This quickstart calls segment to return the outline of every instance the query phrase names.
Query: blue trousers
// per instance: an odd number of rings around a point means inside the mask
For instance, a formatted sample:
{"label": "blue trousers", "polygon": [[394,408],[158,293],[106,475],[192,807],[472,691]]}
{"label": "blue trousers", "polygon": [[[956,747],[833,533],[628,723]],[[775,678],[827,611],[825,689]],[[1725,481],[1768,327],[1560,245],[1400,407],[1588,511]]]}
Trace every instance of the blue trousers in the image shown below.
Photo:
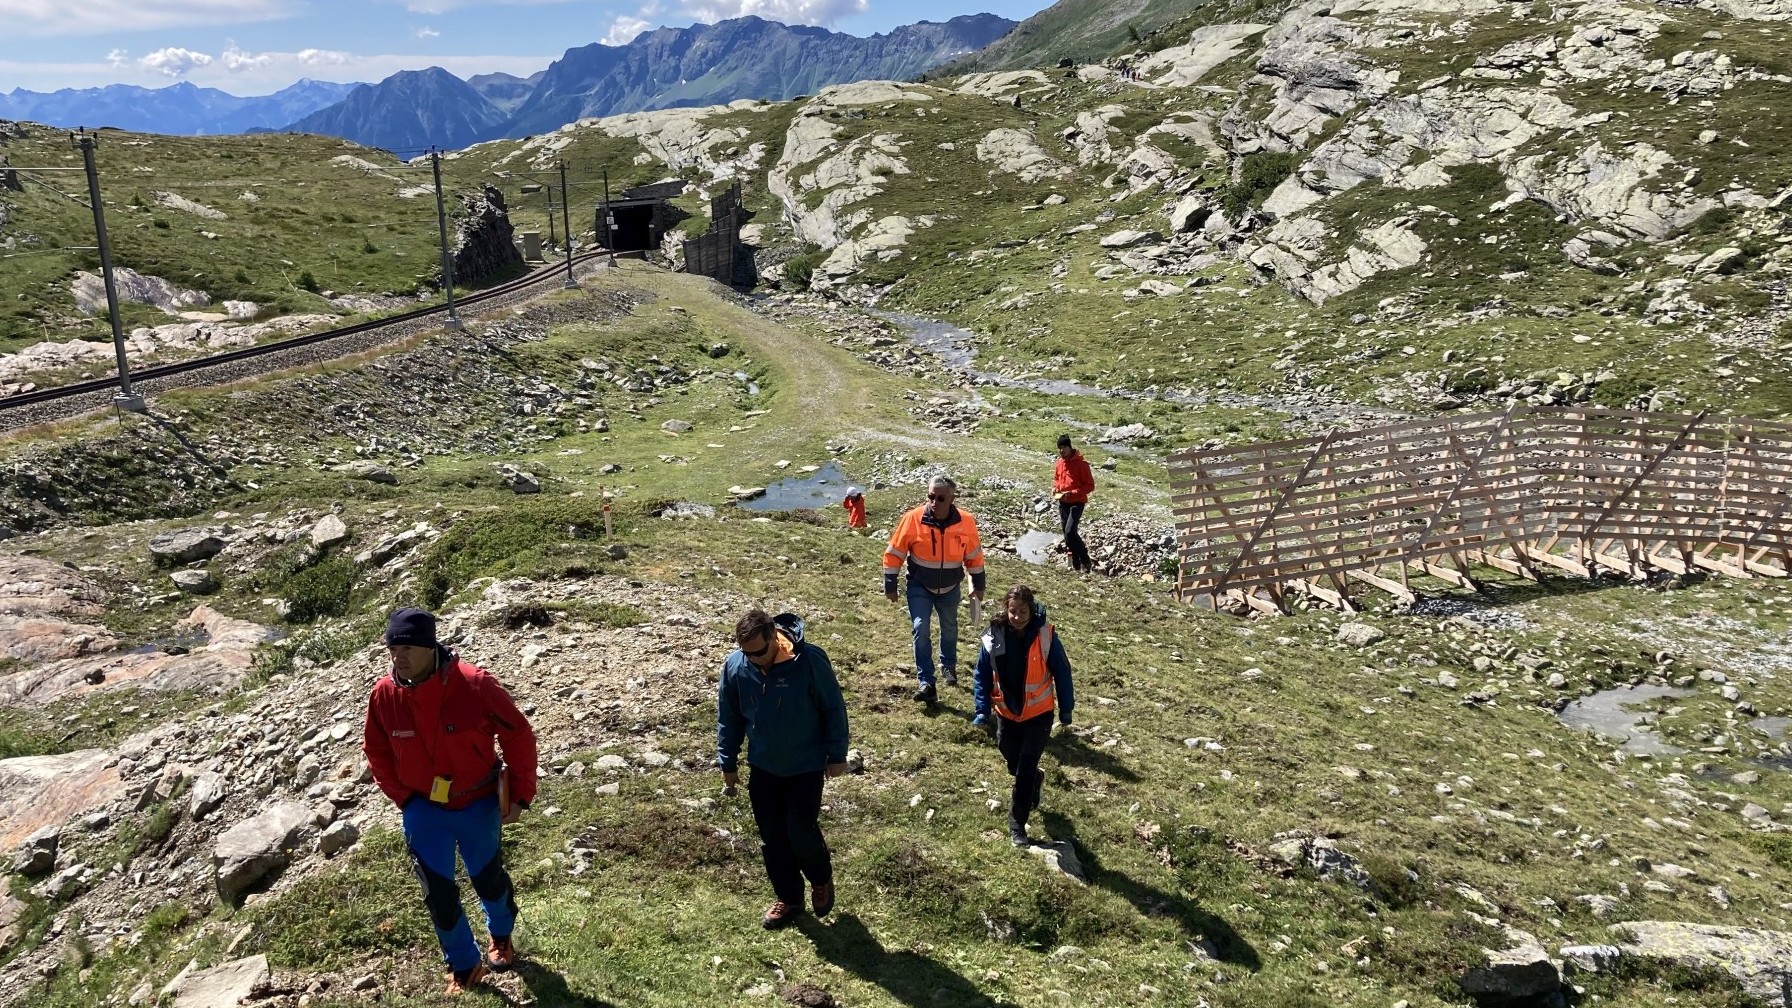
{"label": "blue trousers", "polygon": [[499,847],[501,823],[495,794],[458,810],[449,810],[418,795],[402,809],[403,829],[411,860],[447,964],[455,973],[471,969],[482,961],[461,902],[455,879],[457,850],[483,907],[488,934],[505,939],[513,933],[517,909],[510,879],[502,864]]}
{"label": "blue trousers", "polygon": [[956,671],[958,624],[958,608],[962,595],[962,583],[946,593],[934,593],[910,579],[907,583],[906,601],[911,619],[914,655],[918,678],[923,686],[935,684],[935,670],[930,624],[933,616],[937,614],[940,629],[939,662],[944,669]]}

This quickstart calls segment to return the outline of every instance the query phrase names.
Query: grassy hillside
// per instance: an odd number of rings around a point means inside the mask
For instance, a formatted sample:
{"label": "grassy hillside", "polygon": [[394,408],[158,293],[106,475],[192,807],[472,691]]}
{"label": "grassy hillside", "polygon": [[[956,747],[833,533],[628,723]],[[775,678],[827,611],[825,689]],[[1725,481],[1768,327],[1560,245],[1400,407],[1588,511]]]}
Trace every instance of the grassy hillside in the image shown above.
{"label": "grassy hillside", "polygon": [[[539,417],[490,416],[488,430],[514,448],[471,452],[444,439],[462,420],[402,410],[377,392],[388,372],[333,372],[236,390],[167,397],[197,442],[216,432],[285,446],[285,463],[245,461],[233,469],[246,488],[207,504],[254,523],[341,507],[360,544],[426,520],[444,533],[395,565],[356,565],[332,588],[286,574],[275,558],[216,562],[224,587],[210,604],[252,619],[273,619],[267,598],[336,599],[336,613],[299,626],[277,662],[209,717],[263,709],[353,712],[379,661],[367,648],[388,605],[426,601],[474,633],[466,653],[494,669],[534,711],[550,768],[622,754],[630,769],[550,775],[534,812],[505,841],[525,912],[518,939],[532,966],[469,1003],[535,1002],[546,1006],[822,1003],[861,1005],[1203,1004],[1217,1008],[1464,1003],[1455,979],[1501,939],[1494,918],[1558,944],[1609,941],[1612,922],[1646,917],[1788,928],[1785,850],[1736,815],[1745,800],[1782,814],[1792,796],[1784,771],[1733,779],[1771,746],[1697,671],[1724,672],[1765,715],[1792,709],[1775,647],[1792,626],[1792,594],[1776,584],[1708,580],[1675,590],[1559,582],[1544,589],[1491,576],[1485,598],[1415,581],[1468,616],[1363,616],[1389,636],[1363,649],[1339,642],[1335,613],[1247,621],[1180,606],[1153,580],[1080,576],[993,551],[991,585],[1036,584],[1077,671],[1077,724],[1051,742],[1042,833],[1073,843],[1090,883],[1068,881],[1005,843],[1002,763],[955,689],[931,712],[908,700],[907,619],[878,595],[879,540],[848,534],[838,513],[758,516],[726,506],[728,485],[761,485],[831,456],[870,491],[872,526],[885,527],[939,465],[957,474],[991,542],[1044,522],[1032,505],[1049,483],[1049,442],[1066,418],[1111,424],[1137,418],[1131,403],[1032,396],[1004,398],[998,420],[968,436],[924,427],[915,400],[941,393],[935,377],[885,373],[836,343],[839,319],[791,329],[754,315],[705,284],[631,267],[591,286],[621,314],[583,315],[578,291],[507,327],[513,340],[435,388],[447,402],[512,379],[575,388],[590,359],[693,376],[671,388],[632,393],[602,381]],[[321,1006],[363,1003],[348,985],[370,975],[384,1004],[431,1005],[441,977],[390,811],[370,795],[353,812],[368,828],[356,849],[331,863],[311,858],[242,911],[219,910],[199,891],[117,906],[31,904],[31,950],[60,909],[75,910],[62,942],[24,955],[62,957],[64,968],[23,995],[41,1008],[118,1003],[142,981],[158,986],[185,964],[266,952],[282,986]],[[744,800],[719,798],[709,759],[714,678],[735,613],[752,603],[799,611],[839,668],[866,771],[831,785],[824,820],[840,871],[840,907],[830,921],[768,936],[755,923],[766,897]],[[1688,680],[1696,694],[1659,714],[1660,730],[1689,754],[1645,760],[1555,723],[1548,707],[1591,688],[1666,676]],[[1641,1008],[1753,1005],[1724,977],[1646,969],[1583,979],[1590,995]],[[81,565],[120,590],[158,578],[139,549],[115,549],[170,522],[51,533],[29,541],[35,553]],[[1102,475],[1088,528],[1165,515],[1162,456],[1149,451]],[[367,440],[303,406],[327,395],[379,424],[379,459],[423,451],[394,487],[355,482],[320,468]],[[1300,832],[1331,838],[1361,862],[1368,890],[1276,860],[1276,841]],[[1184,408],[1158,419],[1177,443],[1242,436],[1233,410]],[[121,632],[151,637],[188,604],[168,598],[109,614]],[[514,497],[491,474],[500,458],[544,477],[541,497]],[[670,522],[653,513],[674,498],[719,505],[717,518]],[[1647,888],[1635,859],[1686,866],[1695,878]],[[599,534],[598,486],[617,494],[613,543]],[[162,855],[143,845],[105,858],[156,872]],[[204,711],[145,705],[155,718],[211,726]],[[51,712],[98,725],[115,699]],[[204,845],[206,831],[175,815],[177,843]],[[548,612],[545,628],[512,620],[534,606]],[[726,374],[738,368],[760,383],[757,397]],[[696,425],[682,437],[661,431],[669,418]],[[1614,899],[1597,917],[1582,895]]]}

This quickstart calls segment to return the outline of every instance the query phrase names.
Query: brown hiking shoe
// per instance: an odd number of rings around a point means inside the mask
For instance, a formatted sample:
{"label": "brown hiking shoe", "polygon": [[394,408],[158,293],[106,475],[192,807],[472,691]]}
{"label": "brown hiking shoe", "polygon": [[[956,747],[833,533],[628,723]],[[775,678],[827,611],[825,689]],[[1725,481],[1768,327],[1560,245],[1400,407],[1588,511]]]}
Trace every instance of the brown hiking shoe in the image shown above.
{"label": "brown hiking shoe", "polygon": [[493,936],[490,941],[490,948],[486,960],[486,964],[493,972],[506,972],[514,968],[517,958],[511,937],[500,938]]}
{"label": "brown hiking shoe", "polygon": [[475,986],[483,982],[487,974],[487,970],[484,964],[478,964],[468,970],[452,973],[444,995],[452,997],[462,995]]}
{"label": "brown hiking shoe", "polygon": [[811,899],[814,913],[818,916],[824,916],[831,912],[835,903],[835,888],[833,883],[827,884],[815,884],[812,889]]}
{"label": "brown hiking shoe", "polygon": [[794,905],[778,900],[773,903],[762,918],[762,926],[768,930],[777,930],[788,926],[793,923],[802,912],[800,904]]}

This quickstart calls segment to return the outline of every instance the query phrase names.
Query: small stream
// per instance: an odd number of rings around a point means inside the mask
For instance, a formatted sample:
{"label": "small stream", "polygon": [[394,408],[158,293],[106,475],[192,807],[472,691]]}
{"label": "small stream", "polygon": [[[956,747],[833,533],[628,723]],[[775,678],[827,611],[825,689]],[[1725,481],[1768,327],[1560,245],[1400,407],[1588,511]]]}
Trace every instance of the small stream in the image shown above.
{"label": "small stream", "polygon": [[841,503],[851,480],[837,462],[829,461],[813,473],[783,480],[768,485],[763,496],[740,503],[739,507],[755,511],[784,511],[800,509],[820,509]]}
{"label": "small stream", "polygon": [[1627,709],[1662,699],[1691,697],[1695,691],[1658,686],[1636,686],[1603,690],[1568,704],[1558,715],[1563,724],[1582,730],[1595,732],[1608,738],[1621,740],[1620,748],[1627,752],[1657,755],[1678,755],[1686,750],[1668,744],[1645,726],[1653,719],[1653,712]]}

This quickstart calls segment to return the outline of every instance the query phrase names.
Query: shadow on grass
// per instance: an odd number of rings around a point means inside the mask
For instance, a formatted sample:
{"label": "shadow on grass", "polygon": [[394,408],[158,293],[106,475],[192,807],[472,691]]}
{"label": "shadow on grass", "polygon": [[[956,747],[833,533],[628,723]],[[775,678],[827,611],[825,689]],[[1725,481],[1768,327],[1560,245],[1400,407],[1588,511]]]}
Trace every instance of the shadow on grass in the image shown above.
{"label": "shadow on grass", "polygon": [[1193,899],[1139,882],[1118,871],[1105,869],[1094,851],[1077,839],[1072,821],[1061,813],[1043,812],[1042,817],[1052,838],[1073,844],[1090,884],[1106,889],[1125,899],[1147,918],[1171,918],[1178,924],[1192,948],[1200,954],[1255,972],[1261,969],[1262,961],[1254,946],[1223,919],[1203,909]]}
{"label": "shadow on grass", "polygon": [[922,955],[906,950],[888,951],[855,915],[842,913],[833,917],[831,923],[824,923],[806,915],[799,918],[797,926],[814,944],[818,954],[827,961],[885,990],[898,1001],[911,1006],[950,1006],[954,1008],[996,1008],[996,1002],[961,975]]}
{"label": "shadow on grass", "polygon": [[529,996],[527,1000],[517,1000],[499,991],[507,1005],[530,1005],[542,1008],[619,1008],[612,1003],[602,999],[577,993],[571,990],[562,974],[542,964],[524,959],[517,964],[517,971]]}
{"label": "shadow on grass", "polygon": [[1093,770],[1122,781],[1135,782],[1142,780],[1140,775],[1107,750],[1091,746],[1080,736],[1067,730],[1060,729],[1049,742],[1047,752],[1055,755],[1061,764]]}

